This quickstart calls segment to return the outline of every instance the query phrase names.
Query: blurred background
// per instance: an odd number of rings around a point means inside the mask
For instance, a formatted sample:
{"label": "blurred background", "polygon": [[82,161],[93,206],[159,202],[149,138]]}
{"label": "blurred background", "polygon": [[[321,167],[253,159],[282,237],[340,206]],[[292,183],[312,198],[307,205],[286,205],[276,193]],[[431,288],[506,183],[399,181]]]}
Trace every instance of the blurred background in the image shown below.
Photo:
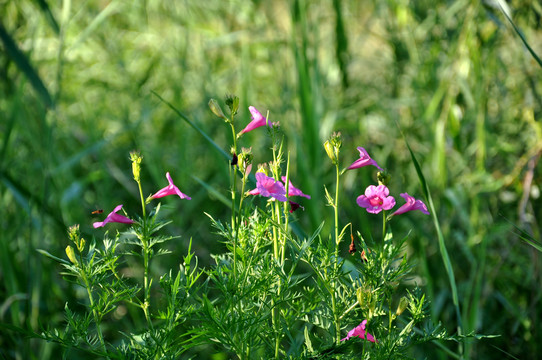
{"label": "blurred background", "polygon": [[[120,203],[132,218],[140,213],[139,195],[130,170],[129,151],[139,150],[143,156],[143,191],[146,196],[167,185],[166,171],[191,201],[163,198],[163,217],[172,220],[166,231],[181,237],[169,245],[173,253],[152,265],[156,277],[177,266],[191,239],[201,266],[213,265],[210,255],[224,250],[205,213],[228,220],[228,161],[195,130],[156,95],[173,105],[227,152],[231,141],[230,127],[210,113],[207,102],[214,97],[224,107],[224,95],[235,94],[242,99],[236,127],[239,132],[250,120],[249,104],[280,123],[291,158],[291,177],[295,185],[313,197],[295,217],[299,232],[310,234],[325,220],[322,236],[328,238],[333,221],[332,209],[325,206],[324,185],[332,189],[335,174],[321,144],[335,131],[343,133],[342,167],[358,158],[357,146],[364,146],[375,160],[392,174],[390,191],[402,205],[402,191],[421,199],[423,194],[401,131],[416,155],[429,185],[457,282],[463,327],[466,333],[499,334],[498,338],[467,342],[466,358],[535,358],[542,353],[541,302],[542,289],[540,253],[517,237],[514,224],[540,240],[539,218],[541,214],[539,157],[542,150],[542,70],[498,7],[501,2],[535,53],[542,54],[542,7],[538,1],[329,0],[253,1],[0,0],[0,357],[7,359],[60,359],[61,350],[57,345],[26,337],[11,326],[38,331],[44,327],[64,326],[64,304],[76,307],[84,299],[76,287],[62,279],[60,266],[36,251],[40,248],[64,259],[68,226],[79,223],[86,239],[102,240],[104,229],[93,230],[92,222],[104,219],[90,213],[98,208],[107,213]],[[410,233],[407,252],[416,265],[411,279],[429,295],[432,318],[454,334],[457,324],[450,288],[431,218],[415,212],[403,215],[391,224],[397,237]],[[341,219],[367,238],[380,233],[381,219],[356,206],[355,198],[376,181],[374,168],[346,172],[341,185]],[[239,145],[252,148],[256,163],[270,161],[270,141],[262,130],[243,135]],[[428,346],[411,354],[419,358],[447,358],[437,347]],[[110,235],[124,227],[112,225]],[[344,244],[342,255],[348,257],[348,244]]]}

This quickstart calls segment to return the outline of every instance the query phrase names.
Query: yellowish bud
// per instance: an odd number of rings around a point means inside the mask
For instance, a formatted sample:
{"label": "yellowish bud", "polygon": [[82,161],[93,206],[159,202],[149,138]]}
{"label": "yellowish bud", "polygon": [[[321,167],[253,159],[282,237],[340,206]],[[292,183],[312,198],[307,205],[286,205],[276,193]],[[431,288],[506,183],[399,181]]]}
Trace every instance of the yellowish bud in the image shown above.
{"label": "yellowish bud", "polygon": [[66,254],[69,259],[73,264],[77,264],[78,263],[77,258],[76,258],[74,249],[69,245],[68,245],[65,250]]}
{"label": "yellowish bud", "polygon": [[210,99],[208,105],[211,111],[218,117],[222,119],[227,120],[227,119],[222,110],[220,106],[216,100],[212,99]]}
{"label": "yellowish bud", "polygon": [[132,163],[132,170],[134,178],[134,179],[138,184],[140,181],[140,177],[141,163],[143,158],[142,157],[137,151],[134,151],[130,153],[130,159]]}
{"label": "yellowish bud", "polygon": [[328,156],[331,160],[333,164],[336,164],[337,162],[337,158],[335,155],[333,146],[329,140],[328,140],[324,143],[324,147]]}
{"label": "yellowish bud", "polygon": [[402,314],[407,307],[408,305],[408,300],[407,298],[403,296],[400,300],[399,304],[396,311],[396,315],[398,316]]}

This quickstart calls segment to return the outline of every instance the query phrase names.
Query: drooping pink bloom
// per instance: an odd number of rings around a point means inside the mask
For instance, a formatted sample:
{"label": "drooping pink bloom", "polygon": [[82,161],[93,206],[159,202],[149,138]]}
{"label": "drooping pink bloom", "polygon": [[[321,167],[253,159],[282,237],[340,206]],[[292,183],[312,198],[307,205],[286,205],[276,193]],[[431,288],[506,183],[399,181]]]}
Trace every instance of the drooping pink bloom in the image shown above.
{"label": "drooping pink bloom", "polygon": [[163,188],[150,197],[152,199],[160,198],[165,196],[172,195],[177,195],[182,199],[192,200],[191,199],[191,198],[185,194],[183,194],[173,182],[169,172],[166,172],[166,177],[169,183],[169,185]]}
{"label": "drooping pink bloom", "polygon": [[407,202],[392,214],[393,215],[398,215],[409,211],[418,210],[427,215],[429,215],[429,212],[426,205],[420,200],[418,200],[411,196],[406,193],[401,193],[400,196],[404,198]]}
{"label": "drooping pink bloom", "polygon": [[[308,199],[311,199],[311,196],[309,195],[304,194],[301,190],[293,186],[293,185],[290,179],[289,183],[288,192],[289,197],[290,196],[300,196],[304,197]],[[284,183],[286,183],[286,176],[282,176],[281,178]]]}
{"label": "drooping pink bloom", "polygon": [[245,133],[249,132],[259,127],[268,125],[267,126],[271,127],[276,125],[275,123],[271,123],[267,121],[265,117],[253,106],[249,106],[249,110],[252,116],[251,117],[252,121],[240,132],[238,136]]}
{"label": "drooping pink bloom", "polygon": [[361,207],[366,208],[369,213],[377,214],[383,210],[389,210],[394,207],[396,202],[393,196],[389,196],[389,189],[384,185],[377,185],[379,186],[369,185],[365,191],[365,195],[360,195],[357,199],[357,204]]}
{"label": "drooping pink bloom", "polygon": [[123,205],[122,204],[115,207],[115,208],[112,212],[108,214],[104,221],[100,222],[94,222],[93,225],[94,228],[103,227],[105,224],[113,222],[121,223],[130,224],[134,223],[134,221],[122,215],[116,213],[122,209]]}
{"label": "drooping pink bloom", "polygon": [[363,147],[357,147],[358,150],[360,154],[360,158],[352,163],[347,169],[348,170],[360,168],[365,166],[372,165],[376,167],[380,170],[383,171],[383,170],[376,162],[376,161],[371,158]]}
{"label": "drooping pink bloom", "polygon": [[263,172],[257,172],[255,175],[257,181],[256,188],[248,192],[248,194],[253,195],[260,195],[266,197],[270,197],[278,200],[283,202],[287,200],[286,196],[286,191],[282,182],[276,181],[271,177],[266,176]]}
{"label": "drooping pink bloom", "polygon": [[341,339],[341,341],[349,340],[350,338],[354,337],[358,337],[362,339],[366,339],[374,343],[378,341],[374,338],[374,336],[367,332],[366,329],[367,320],[363,320],[361,323],[350,331],[345,338]]}

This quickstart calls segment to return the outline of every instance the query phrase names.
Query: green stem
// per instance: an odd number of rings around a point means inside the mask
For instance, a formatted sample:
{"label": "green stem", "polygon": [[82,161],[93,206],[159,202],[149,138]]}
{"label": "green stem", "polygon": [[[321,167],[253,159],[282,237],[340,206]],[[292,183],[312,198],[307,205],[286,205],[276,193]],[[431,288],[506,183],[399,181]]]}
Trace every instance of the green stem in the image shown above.
{"label": "green stem", "polygon": [[86,274],[83,269],[81,277],[85,286],[89,298],[90,306],[92,310],[93,317],[96,324],[96,327],[99,339],[105,355],[108,359],[107,352],[105,342],[103,336],[100,325],[101,320],[99,315],[95,307],[91,288]]}
{"label": "green stem", "polygon": [[145,218],[146,214],[145,203],[145,199],[144,199],[142,190],[141,183],[140,181],[137,181],[138,186],[140,195],[142,210],[142,217]]}
{"label": "green stem", "polygon": [[286,180],[285,184],[286,196],[287,200],[284,204],[284,210],[283,208],[284,218],[284,229],[283,238],[281,244],[281,263],[284,264],[285,254],[285,245],[288,232],[289,218],[289,212],[288,208],[289,202],[289,192],[290,174],[290,170],[289,166],[290,162],[290,153],[289,151],[287,156],[286,175]]}
{"label": "green stem", "polygon": [[334,209],[335,244],[334,259],[334,276],[332,294],[332,310],[334,318],[335,328],[335,333],[336,343],[339,344],[340,342],[340,319],[339,315],[337,311],[336,301],[337,281],[336,279],[338,271],[339,245],[339,233],[338,216],[339,194],[339,178],[340,174],[339,167],[337,159],[336,168],[336,187]]}
{"label": "green stem", "polygon": [[[232,186],[231,191],[231,199],[232,201],[231,206],[232,210],[231,219],[231,227],[234,232],[233,257],[233,274],[234,278],[236,277],[237,247],[238,235],[236,207],[235,205],[236,199],[237,167],[239,166],[235,164],[230,167],[231,181]],[[234,116],[232,113],[230,124],[232,132],[233,146],[233,150],[236,157],[237,155],[237,140],[234,126],[233,124]],[[242,202],[242,196],[241,199]]]}

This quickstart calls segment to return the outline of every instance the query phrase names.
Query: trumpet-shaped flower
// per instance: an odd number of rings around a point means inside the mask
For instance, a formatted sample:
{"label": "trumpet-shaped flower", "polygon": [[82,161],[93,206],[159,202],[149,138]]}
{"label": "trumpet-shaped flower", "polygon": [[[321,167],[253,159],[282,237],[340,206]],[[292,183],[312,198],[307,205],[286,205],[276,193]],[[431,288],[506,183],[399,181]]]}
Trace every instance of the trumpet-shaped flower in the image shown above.
{"label": "trumpet-shaped flower", "polygon": [[389,196],[389,189],[384,185],[377,185],[379,186],[369,185],[365,191],[365,195],[360,195],[357,199],[357,204],[361,207],[366,208],[369,213],[377,214],[383,210],[389,210],[395,206],[395,199],[391,196]]}
{"label": "trumpet-shaped flower", "polygon": [[177,186],[175,186],[173,182],[169,172],[166,172],[166,177],[169,183],[169,185],[163,188],[150,197],[150,199],[154,199],[159,198],[170,195],[177,195],[182,199],[192,200],[191,199],[191,198],[185,194],[182,193]]}
{"label": "trumpet-shaped flower", "polygon": [[376,161],[371,158],[363,147],[357,147],[358,150],[360,154],[360,158],[352,163],[347,169],[348,170],[360,168],[365,166],[372,165],[376,167],[380,170],[383,171],[383,170],[376,162]]}
{"label": "trumpet-shaped flower", "polygon": [[252,116],[251,117],[252,121],[240,132],[238,136],[251,131],[257,128],[262,126],[266,126],[266,125],[270,127],[277,125],[276,123],[272,123],[268,122],[266,118],[253,106],[249,106],[249,110]]}
{"label": "trumpet-shaped flower", "polygon": [[349,340],[350,338],[354,337],[358,337],[362,339],[366,339],[374,343],[377,342],[373,335],[372,335],[366,331],[366,328],[367,320],[363,320],[361,323],[350,331],[345,338],[341,339],[341,341]]}
{"label": "trumpet-shaped flower", "polygon": [[398,215],[409,211],[418,210],[427,215],[429,215],[429,212],[426,205],[420,200],[418,200],[411,196],[406,193],[401,193],[400,196],[404,198],[407,202],[392,214],[393,215]]}
{"label": "trumpet-shaped flower", "polygon": [[280,181],[276,181],[271,177],[266,176],[263,172],[257,172],[255,176],[257,181],[256,188],[248,192],[248,194],[253,195],[260,195],[266,197],[270,197],[278,200],[283,202],[287,200],[286,196],[286,191],[283,184]]}
{"label": "trumpet-shaped flower", "polygon": [[[288,189],[288,195],[291,196],[300,196],[304,197],[308,199],[311,199],[311,196],[309,195],[304,194],[301,190],[293,186],[293,185],[290,179]],[[281,178],[284,183],[286,183],[286,176],[282,176]]]}
{"label": "trumpet-shaped flower", "polygon": [[106,217],[104,221],[100,222],[94,222],[93,225],[94,228],[102,227],[106,224],[112,222],[130,224],[134,223],[134,221],[122,215],[116,213],[122,209],[123,205],[121,205],[123,204],[119,205]]}

